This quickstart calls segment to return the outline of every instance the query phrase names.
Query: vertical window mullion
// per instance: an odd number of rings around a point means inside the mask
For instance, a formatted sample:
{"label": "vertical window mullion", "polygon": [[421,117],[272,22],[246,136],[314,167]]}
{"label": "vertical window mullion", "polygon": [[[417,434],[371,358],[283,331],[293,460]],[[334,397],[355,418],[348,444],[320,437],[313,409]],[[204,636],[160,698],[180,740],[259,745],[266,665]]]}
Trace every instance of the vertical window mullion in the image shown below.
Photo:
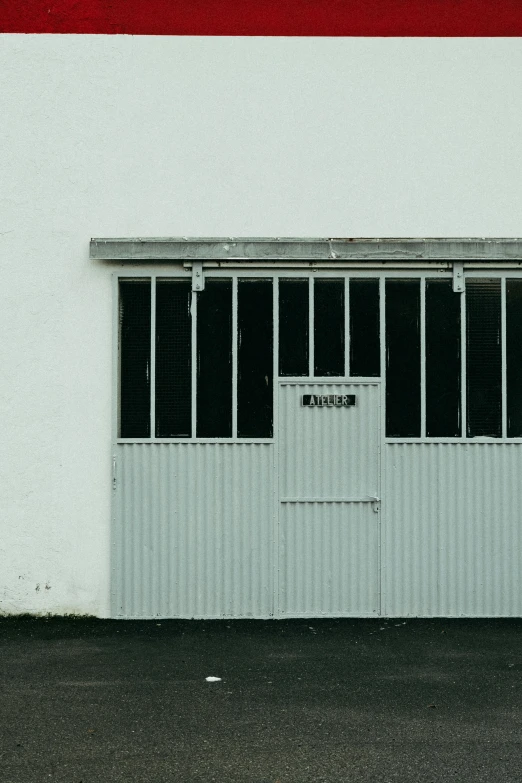
{"label": "vertical window mullion", "polygon": [[421,438],[426,438],[426,296],[426,281],[423,276],[420,280],[420,338],[421,360],[421,375],[420,379],[421,387],[421,429],[420,434]]}
{"label": "vertical window mullion", "polygon": [[466,306],[466,291],[460,293],[461,313],[461,402],[461,433],[462,437],[467,437],[467,348],[466,341],[467,329]]}
{"label": "vertical window mullion", "polygon": [[197,308],[198,296],[196,291],[191,291],[191,305],[190,309],[191,321],[191,386],[191,395],[192,399],[191,412],[191,437],[195,438],[197,434],[196,425],[197,427]]}
{"label": "vertical window mullion", "polygon": [[502,426],[501,432],[502,438],[507,438],[507,341],[506,337],[507,333],[506,324],[507,320],[506,313],[506,278],[502,276],[501,281],[501,372],[502,376],[501,385],[501,404]]}
{"label": "vertical window mullion", "polygon": [[383,433],[386,433],[386,361],[386,317],[385,290],[386,277],[382,274],[379,279],[379,300],[380,304],[379,319],[379,331],[380,345],[379,349],[380,353],[381,393],[381,404],[382,406],[380,424]]}
{"label": "vertical window mullion", "polygon": [[274,275],[273,282],[273,358],[273,428],[275,433],[277,430],[277,422],[275,418],[278,410],[278,404],[279,390],[277,381],[279,372],[279,323],[280,319],[279,304],[279,287],[280,279]]}
{"label": "vertical window mullion", "polygon": [[238,278],[236,274],[233,278],[232,293],[232,371],[233,375],[232,380],[232,437],[237,438],[237,396],[238,362]]}
{"label": "vertical window mullion", "polygon": [[314,375],[314,307],[314,277],[310,274],[309,281],[309,375],[312,379]]}
{"label": "vertical window mullion", "polygon": [[345,280],[344,300],[345,306],[345,340],[344,338],[345,346],[345,376],[350,377],[351,368],[350,367],[350,279],[346,275]]}
{"label": "vertical window mullion", "polygon": [[151,340],[150,383],[150,437],[155,439],[156,435],[155,412],[156,384],[156,296],[156,275],[151,276],[151,326],[150,324]]}

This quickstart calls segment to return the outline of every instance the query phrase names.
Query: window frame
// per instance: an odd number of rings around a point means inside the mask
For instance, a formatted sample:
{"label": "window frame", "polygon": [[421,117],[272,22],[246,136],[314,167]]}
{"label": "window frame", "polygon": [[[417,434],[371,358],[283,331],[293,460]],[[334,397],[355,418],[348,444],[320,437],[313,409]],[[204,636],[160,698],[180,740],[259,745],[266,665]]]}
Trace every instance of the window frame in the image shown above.
{"label": "window frame", "polygon": [[[119,303],[119,281],[127,279],[150,279],[154,302],[156,279],[191,279],[191,269],[180,262],[141,265],[130,268],[122,266],[112,274],[113,282],[113,443],[122,443],[273,443],[277,436],[277,390],[281,382],[319,383],[335,381],[340,383],[363,382],[380,383],[383,420],[385,411],[385,279],[420,279],[421,293],[421,436],[413,438],[384,436],[384,443],[522,443],[522,437],[507,437],[506,372],[507,368],[506,345],[506,280],[522,278],[520,266],[509,263],[477,264],[465,269],[465,278],[501,278],[502,378],[502,437],[426,437],[425,378],[425,279],[452,279],[453,273],[449,261],[438,264],[373,264],[321,267],[312,263],[292,265],[283,259],[264,268],[254,265],[215,266],[205,269],[205,276],[230,278],[267,277],[274,279],[274,334],[274,417],[272,438],[239,438],[234,435],[230,438],[121,438],[118,431],[120,390],[118,309]],[[349,288],[349,278],[379,278],[380,298],[381,376],[366,378],[349,375],[349,329],[345,336],[345,376],[315,377],[312,372],[307,376],[279,376],[278,336],[278,278],[313,278],[318,277],[345,278],[345,286]],[[462,397],[461,418],[462,433],[466,433],[466,320],[465,316],[466,296],[456,293],[461,299],[461,391]],[[234,360],[233,365],[233,418],[236,419],[236,364]],[[154,342],[151,329],[151,389],[154,388],[155,371],[153,358]],[[233,310],[233,343],[237,343],[237,298]],[[196,398],[193,396],[193,430],[195,434]],[[349,325],[349,295],[345,309],[345,322]],[[309,352],[310,369],[313,368],[313,347]],[[237,285],[233,283],[233,298],[237,295]],[[309,339],[313,338],[313,322],[309,330]],[[193,318],[193,340],[197,321]],[[193,368],[193,390],[194,395],[195,372]],[[151,315],[155,320],[155,311]]]}

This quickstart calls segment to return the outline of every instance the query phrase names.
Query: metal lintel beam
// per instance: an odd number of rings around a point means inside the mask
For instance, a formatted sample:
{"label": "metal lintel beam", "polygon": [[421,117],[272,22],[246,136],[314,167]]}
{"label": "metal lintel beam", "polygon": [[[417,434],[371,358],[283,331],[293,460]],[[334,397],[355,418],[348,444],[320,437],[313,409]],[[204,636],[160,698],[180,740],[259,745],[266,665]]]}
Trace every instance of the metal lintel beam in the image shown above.
{"label": "metal lintel beam", "polygon": [[248,263],[278,261],[305,261],[313,263],[344,261],[373,262],[402,261],[469,261],[480,262],[499,261],[522,262],[522,238],[423,239],[419,238],[364,239],[322,238],[199,238],[95,238],[90,241],[90,259],[105,261],[163,262],[182,261],[242,261]]}

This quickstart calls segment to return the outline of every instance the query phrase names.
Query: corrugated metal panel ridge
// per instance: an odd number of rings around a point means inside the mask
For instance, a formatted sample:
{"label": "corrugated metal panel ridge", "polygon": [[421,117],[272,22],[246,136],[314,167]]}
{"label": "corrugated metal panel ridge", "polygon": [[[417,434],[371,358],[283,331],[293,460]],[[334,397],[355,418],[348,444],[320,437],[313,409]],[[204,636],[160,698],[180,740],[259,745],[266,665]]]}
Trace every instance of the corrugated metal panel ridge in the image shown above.
{"label": "corrugated metal panel ridge", "polygon": [[116,516],[113,534],[113,615],[120,617],[269,617],[273,611],[273,444],[157,444],[120,444],[117,448],[117,489]]}
{"label": "corrugated metal panel ridge", "polygon": [[522,500],[522,446],[518,444],[405,444],[386,444],[386,564],[386,615],[398,616],[520,616],[522,612],[522,558],[520,533]]}

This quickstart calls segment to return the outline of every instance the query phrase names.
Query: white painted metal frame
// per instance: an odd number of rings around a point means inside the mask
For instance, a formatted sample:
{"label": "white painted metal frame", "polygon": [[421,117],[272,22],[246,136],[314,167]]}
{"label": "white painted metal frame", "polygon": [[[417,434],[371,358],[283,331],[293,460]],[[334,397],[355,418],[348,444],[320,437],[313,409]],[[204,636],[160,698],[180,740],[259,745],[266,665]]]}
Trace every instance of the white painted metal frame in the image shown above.
{"label": "white painted metal frame", "polygon": [[309,281],[309,377],[314,377],[315,348],[314,331],[315,309],[315,285],[314,276],[310,274]]}
{"label": "white painted metal frame", "polygon": [[[386,510],[386,503],[381,501],[379,519],[378,552],[378,576],[379,580],[378,589],[379,615],[385,614],[386,609],[386,596],[383,586],[385,582],[386,547],[387,543]],[[386,478],[386,466],[384,440],[386,421],[386,408],[385,385],[383,381],[380,386],[379,449],[379,466],[380,470],[379,481],[379,494],[382,499]],[[381,378],[385,378],[385,362],[386,358],[385,345],[386,306],[385,297],[385,277],[381,274],[379,278],[379,292],[380,342],[380,362]]]}
{"label": "white painted metal frame", "polygon": [[[426,285],[426,278],[421,276],[420,283],[420,356],[421,371],[420,375],[421,395],[421,439],[426,438],[426,340],[425,317]],[[382,371],[386,370],[383,366]],[[385,372],[382,373],[385,377]]]}
{"label": "white painted metal frame", "polygon": [[[156,287],[155,280],[151,280],[151,342],[150,375],[150,426],[151,438],[155,438],[156,428],[156,418],[155,414],[156,400],[155,388],[156,386]],[[192,294],[193,304],[194,306],[195,294]],[[192,390],[193,400],[195,391],[193,386]]]}
{"label": "white painted metal frame", "polygon": [[467,431],[467,356],[466,333],[466,294],[460,294],[460,301],[461,305],[460,309],[461,317],[461,439],[466,439]]}
{"label": "white painted metal frame", "polygon": [[[237,390],[238,368],[237,358],[238,350],[238,341],[237,326],[238,320],[237,316],[238,310],[238,277],[234,276],[232,282],[232,437],[237,439]],[[194,352],[196,351],[197,347],[195,342],[193,342]]]}
{"label": "white painted metal frame", "polygon": [[348,275],[344,279],[344,295],[345,317],[344,331],[345,341],[345,374],[348,378],[350,375],[350,280]]}
{"label": "white painted metal frame", "polygon": [[[278,448],[276,440],[279,430],[278,383],[380,383],[381,399],[380,435],[379,439],[380,479],[379,497],[386,487],[386,470],[394,466],[386,464],[385,444],[474,444],[505,445],[522,444],[522,438],[507,438],[506,381],[506,278],[522,278],[522,268],[501,261],[493,262],[495,267],[465,265],[465,278],[501,278],[502,368],[502,438],[466,438],[466,297],[461,295],[461,394],[462,438],[426,438],[423,415],[423,430],[420,438],[385,438],[385,320],[386,316],[385,283],[387,278],[413,278],[421,280],[421,313],[425,315],[425,281],[432,278],[451,279],[453,270],[447,265],[408,264],[399,269],[395,264],[358,267],[345,265],[326,268],[300,264],[246,268],[229,266],[206,268],[206,276],[232,278],[233,285],[233,437],[228,439],[193,438],[189,439],[118,439],[119,397],[119,302],[118,279],[151,279],[151,426],[154,426],[155,330],[155,295],[157,279],[191,279],[191,269],[180,264],[153,267],[141,265],[130,270],[120,266],[119,271],[113,273],[113,310],[114,316],[113,341],[113,488],[118,476],[117,445],[127,443],[241,443],[272,443],[274,476],[278,476]],[[237,439],[237,283],[239,278],[269,277],[273,278],[274,328],[274,411],[273,415],[274,439]],[[345,278],[345,377],[314,378],[313,289],[316,276]],[[309,377],[278,378],[278,279],[283,278],[308,278],[310,303],[309,340]],[[381,378],[352,378],[349,374],[349,336],[350,278],[378,278],[380,295]],[[379,611],[381,615],[393,614],[393,606],[387,607],[386,573],[389,529],[387,525],[388,503],[380,505],[379,524]],[[279,516],[280,502],[278,481],[276,477],[273,496],[273,602],[279,601]],[[425,330],[423,317],[421,321],[422,412],[425,413]],[[196,345],[193,339],[192,385],[193,393],[193,431],[195,435]],[[272,616],[277,616],[277,605],[272,605]],[[197,323],[193,318],[193,338]],[[112,517],[115,522],[115,507],[113,502]]]}
{"label": "white painted metal frame", "polygon": [[279,493],[279,414],[278,385],[277,380],[279,376],[279,288],[278,281],[274,279],[273,290],[273,314],[274,318],[273,341],[273,434],[278,447],[274,443],[273,456],[273,509],[272,560],[273,564],[272,573],[273,590],[272,595],[272,617],[279,617],[280,603],[280,563],[281,535],[279,519],[280,510]]}
{"label": "white painted metal frame", "polygon": [[[191,368],[191,426],[192,438],[195,438],[197,422],[196,413],[197,415],[197,309],[198,301],[196,292],[192,290],[191,297],[191,339],[192,345]],[[155,389],[151,391],[155,397]],[[153,286],[156,287],[156,280]]]}

